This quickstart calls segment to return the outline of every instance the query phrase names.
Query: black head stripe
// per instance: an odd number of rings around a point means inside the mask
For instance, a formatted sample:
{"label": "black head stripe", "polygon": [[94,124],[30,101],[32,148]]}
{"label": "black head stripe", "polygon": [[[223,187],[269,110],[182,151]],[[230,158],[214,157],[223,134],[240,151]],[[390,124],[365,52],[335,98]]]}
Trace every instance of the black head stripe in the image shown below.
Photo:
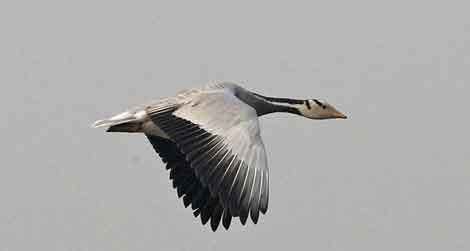
{"label": "black head stripe", "polygon": [[313,99],[313,100],[316,104],[324,109],[326,108],[326,105],[325,105],[316,99]]}
{"label": "black head stripe", "polygon": [[311,106],[309,100],[305,100],[305,104],[309,110],[310,108],[311,110]]}

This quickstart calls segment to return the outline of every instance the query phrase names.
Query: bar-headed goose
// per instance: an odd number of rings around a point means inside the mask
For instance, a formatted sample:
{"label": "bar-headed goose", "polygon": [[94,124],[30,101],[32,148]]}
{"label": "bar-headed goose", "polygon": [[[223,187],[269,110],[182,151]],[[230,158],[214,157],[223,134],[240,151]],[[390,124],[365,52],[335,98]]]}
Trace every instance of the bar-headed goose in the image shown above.
{"label": "bar-headed goose", "polygon": [[94,123],[94,127],[108,127],[107,132],[144,133],[170,172],[170,177],[179,197],[183,197],[185,207],[191,206],[195,217],[200,216],[204,225],[210,220],[212,230],[216,230],[221,220],[224,227],[229,228],[232,217],[238,217],[244,226],[249,214],[256,225],[260,212],[265,214],[268,208],[269,178],[265,148],[261,138],[258,117],[275,112],[287,112],[313,119],[327,119],[343,118],[347,117],[325,101],[314,99],[298,100],[294,99],[266,97],[249,91],[234,83],[216,82],[201,88],[181,92],[173,97],[165,98],[142,107],[135,108],[105,120],[100,120]]}

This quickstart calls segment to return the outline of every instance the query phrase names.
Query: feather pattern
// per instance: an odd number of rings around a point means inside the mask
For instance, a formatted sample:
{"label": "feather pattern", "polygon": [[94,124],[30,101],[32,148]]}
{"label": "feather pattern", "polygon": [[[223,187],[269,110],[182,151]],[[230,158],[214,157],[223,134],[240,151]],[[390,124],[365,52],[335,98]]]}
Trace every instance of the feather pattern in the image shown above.
{"label": "feather pattern", "polygon": [[[181,100],[171,108],[167,105],[161,106],[162,108],[148,108],[147,112],[151,120],[169,136],[184,159],[188,163],[201,186],[208,190],[207,194],[199,190],[189,192],[184,198],[186,207],[191,203],[194,210],[200,208],[204,214],[202,218],[203,223],[207,221],[209,213],[216,217],[211,225],[214,225],[220,213],[216,205],[206,206],[211,203],[211,197],[218,198],[221,204],[226,225],[230,226],[231,217],[239,216],[245,220],[251,212],[251,218],[256,224],[260,212],[266,212],[268,195],[268,183],[262,185],[261,177],[267,173],[267,165],[265,149],[260,136],[259,127],[256,111],[241,101],[226,89],[216,89],[211,92],[190,92],[191,96]],[[207,207],[208,212],[203,211]],[[175,182],[176,188],[179,183]]]}

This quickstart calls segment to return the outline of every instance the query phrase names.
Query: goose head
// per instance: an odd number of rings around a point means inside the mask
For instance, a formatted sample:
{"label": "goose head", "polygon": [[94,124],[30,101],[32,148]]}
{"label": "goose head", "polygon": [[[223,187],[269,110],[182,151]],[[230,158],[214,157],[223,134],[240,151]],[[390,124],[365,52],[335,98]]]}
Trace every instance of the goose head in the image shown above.
{"label": "goose head", "polygon": [[301,115],[308,118],[313,119],[345,119],[348,117],[339,111],[333,106],[325,101],[318,99],[308,99],[310,100],[306,100],[305,104],[299,109]]}

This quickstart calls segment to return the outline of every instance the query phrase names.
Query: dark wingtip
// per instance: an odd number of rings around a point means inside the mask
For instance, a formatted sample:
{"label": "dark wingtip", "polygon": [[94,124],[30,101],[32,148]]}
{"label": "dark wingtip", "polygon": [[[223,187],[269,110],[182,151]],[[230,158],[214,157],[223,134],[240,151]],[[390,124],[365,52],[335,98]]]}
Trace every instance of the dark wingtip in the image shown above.
{"label": "dark wingtip", "polygon": [[254,224],[257,224],[259,219],[259,212],[253,213],[255,212],[251,212],[251,216],[250,214],[252,220]]}
{"label": "dark wingtip", "polygon": [[177,194],[178,198],[181,198],[184,194],[181,188],[182,187],[178,187],[177,190]]}
{"label": "dark wingtip", "polygon": [[267,212],[267,208],[260,208],[260,211],[264,216]]}
{"label": "dark wingtip", "polygon": [[230,226],[232,217],[229,210],[227,209],[224,213],[224,214],[223,218],[222,223],[225,229],[228,230]]}
{"label": "dark wingtip", "polygon": [[193,211],[193,213],[194,217],[198,217],[201,213],[200,209],[198,208],[197,210]]}
{"label": "dark wingtip", "polygon": [[247,220],[248,216],[247,214],[242,214],[239,216],[240,220],[240,221],[242,225],[246,225]]}
{"label": "dark wingtip", "polygon": [[186,209],[191,203],[191,199],[190,196],[186,195],[187,196],[183,197],[183,203]]}
{"label": "dark wingtip", "polygon": [[201,221],[202,225],[206,225],[210,218],[209,218],[205,216],[203,215],[205,214],[201,214]]}
{"label": "dark wingtip", "polygon": [[216,231],[218,227],[223,213],[223,209],[221,205],[219,204],[217,204],[212,214],[211,221],[211,227],[214,232]]}

